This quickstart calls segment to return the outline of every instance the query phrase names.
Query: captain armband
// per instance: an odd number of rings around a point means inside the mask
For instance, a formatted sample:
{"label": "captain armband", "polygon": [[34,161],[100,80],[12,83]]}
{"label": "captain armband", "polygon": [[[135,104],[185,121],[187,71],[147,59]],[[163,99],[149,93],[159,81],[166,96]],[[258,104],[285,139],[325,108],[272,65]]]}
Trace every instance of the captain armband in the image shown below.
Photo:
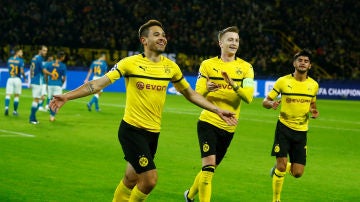
{"label": "captain armband", "polygon": [[253,78],[245,78],[242,83],[242,87],[245,88],[246,87],[250,87],[254,88],[255,83]]}

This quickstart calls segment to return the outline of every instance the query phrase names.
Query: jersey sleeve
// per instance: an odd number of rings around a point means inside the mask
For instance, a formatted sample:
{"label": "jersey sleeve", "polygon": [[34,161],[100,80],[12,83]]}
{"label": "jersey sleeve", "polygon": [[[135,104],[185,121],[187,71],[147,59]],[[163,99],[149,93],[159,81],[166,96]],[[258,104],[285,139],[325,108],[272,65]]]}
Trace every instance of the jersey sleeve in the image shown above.
{"label": "jersey sleeve", "polygon": [[22,58],[19,66],[19,68],[22,68],[23,70],[24,66],[24,60]]}
{"label": "jersey sleeve", "polygon": [[251,64],[249,64],[249,67],[247,72],[244,76],[244,78],[247,78],[254,79],[254,72],[253,68]]}
{"label": "jersey sleeve", "polygon": [[311,101],[312,103],[316,102],[317,98],[317,96],[316,98],[319,89],[319,85],[316,83],[314,91],[314,96]]}
{"label": "jersey sleeve", "polygon": [[202,95],[205,95],[207,92],[207,87],[206,85],[208,74],[206,71],[206,66],[203,62],[200,66],[198,74],[198,77],[196,83],[195,91]]}
{"label": "jersey sleeve", "polygon": [[123,59],[113,66],[113,68],[105,74],[110,80],[112,84],[113,83],[117,80],[121,78],[125,73],[124,68],[126,65],[126,61]]}
{"label": "jersey sleeve", "polygon": [[280,88],[282,80],[280,77],[275,83],[272,90],[268,93],[268,95],[271,99],[275,99],[281,92]]}
{"label": "jersey sleeve", "polygon": [[190,85],[184,77],[178,65],[174,63],[172,63],[172,65],[174,69],[174,74],[171,80],[171,81],[178,92],[182,92],[181,91],[190,87]]}

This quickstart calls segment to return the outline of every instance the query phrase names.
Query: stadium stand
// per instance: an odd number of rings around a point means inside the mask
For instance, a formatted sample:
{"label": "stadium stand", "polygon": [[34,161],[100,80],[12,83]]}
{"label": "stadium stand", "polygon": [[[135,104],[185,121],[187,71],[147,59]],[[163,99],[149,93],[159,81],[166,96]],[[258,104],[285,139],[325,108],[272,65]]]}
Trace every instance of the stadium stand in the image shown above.
{"label": "stadium stand", "polygon": [[360,1],[344,0],[311,0],[297,1],[293,0],[253,1],[248,0],[240,1],[232,0],[210,1],[199,0],[189,1],[176,0],[170,1],[95,0],[83,1],[70,0],[64,1],[47,1],[35,0],[25,1],[20,5],[15,1],[5,0],[0,10],[0,24],[2,35],[0,39],[0,62],[4,63],[11,53],[12,46],[20,44],[30,46],[31,53],[24,51],[26,62],[35,49],[35,45],[45,44],[55,48],[65,47],[69,56],[69,66],[75,66],[79,68],[86,66],[95,58],[93,49],[107,49],[113,62],[126,55],[126,51],[141,51],[137,38],[137,28],[146,20],[153,18],[160,20],[165,26],[169,43],[167,51],[177,55],[177,61],[186,73],[195,74],[202,60],[218,53],[216,37],[218,30],[226,26],[237,25],[240,29],[241,42],[239,56],[251,62],[255,68],[256,77],[274,77],[291,71],[291,57],[298,48],[309,48],[314,52],[315,74],[315,79],[360,79],[359,67],[360,63],[359,20],[358,10],[360,6]]}

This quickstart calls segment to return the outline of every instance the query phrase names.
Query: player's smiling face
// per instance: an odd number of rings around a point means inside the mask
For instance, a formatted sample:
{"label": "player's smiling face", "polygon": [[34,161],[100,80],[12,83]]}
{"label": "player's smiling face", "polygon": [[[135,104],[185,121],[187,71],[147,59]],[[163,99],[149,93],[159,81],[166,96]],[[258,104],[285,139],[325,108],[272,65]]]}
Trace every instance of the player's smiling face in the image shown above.
{"label": "player's smiling face", "polygon": [[165,33],[161,27],[157,26],[153,26],[149,28],[149,32],[147,37],[145,37],[145,41],[144,45],[145,45],[152,51],[156,52],[160,52],[160,53],[164,52],[167,44],[167,41]]}
{"label": "player's smiling face", "polygon": [[223,53],[236,54],[237,51],[239,46],[239,37],[238,33],[234,32],[226,32],[222,37],[219,42],[219,45]]}
{"label": "player's smiling face", "polygon": [[308,57],[304,56],[299,56],[293,63],[294,66],[296,70],[297,71],[301,73],[304,73],[308,71],[311,67],[311,63]]}

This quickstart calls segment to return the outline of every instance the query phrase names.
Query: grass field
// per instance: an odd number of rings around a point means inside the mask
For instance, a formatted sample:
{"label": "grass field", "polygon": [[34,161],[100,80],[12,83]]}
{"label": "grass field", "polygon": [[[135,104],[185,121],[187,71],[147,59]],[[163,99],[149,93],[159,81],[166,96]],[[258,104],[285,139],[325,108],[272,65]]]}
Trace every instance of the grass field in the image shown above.
{"label": "grass field", "polygon": [[[115,189],[124,172],[125,163],[117,138],[117,131],[124,109],[125,100],[123,93],[104,93],[101,99],[101,112],[88,112],[85,106],[90,97],[78,99],[67,103],[60,111],[55,122],[49,122],[49,113],[37,112],[40,125],[32,125],[28,123],[31,101],[30,89],[24,89],[20,102],[19,117],[3,115],[4,98],[0,98],[0,191],[0,201],[97,201],[102,202],[111,201]],[[303,177],[296,179],[286,175],[281,201],[287,202],[320,201],[360,201],[360,101],[318,100],[319,118],[311,121],[308,136],[308,162]],[[270,156],[270,152],[278,111],[261,108],[261,99],[255,99],[251,105],[243,104],[239,127],[225,159],[216,171],[213,181],[213,202],[270,202],[272,195],[269,171],[274,163],[274,158]],[[183,201],[183,191],[189,187],[200,168],[200,158],[196,133],[196,124],[200,109],[186,101],[180,96],[170,95],[167,99],[164,111],[162,128],[156,160],[159,176],[158,184],[149,197],[148,202],[176,202]],[[4,97],[5,89],[1,88],[0,96]]]}

